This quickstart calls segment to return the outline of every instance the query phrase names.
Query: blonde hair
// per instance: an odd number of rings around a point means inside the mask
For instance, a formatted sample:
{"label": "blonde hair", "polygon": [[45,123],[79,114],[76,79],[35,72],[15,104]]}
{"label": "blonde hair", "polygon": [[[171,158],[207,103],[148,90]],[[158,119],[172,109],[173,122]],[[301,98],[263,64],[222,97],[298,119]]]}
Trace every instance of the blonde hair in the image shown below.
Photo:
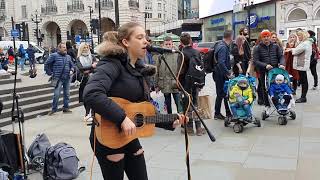
{"label": "blonde hair", "polygon": [[[292,33],[293,34],[290,34],[287,41],[289,45],[292,41],[294,41],[294,47],[298,46],[297,45],[297,43],[298,39],[296,34]],[[291,37],[295,37],[295,40],[292,40],[291,41]]]}
{"label": "blonde hair", "polygon": [[79,47],[78,50],[77,58],[78,58],[82,55],[84,47],[87,46],[88,48],[89,53],[90,53],[89,46],[87,43],[83,42],[82,42]]}
{"label": "blonde hair", "polygon": [[303,31],[299,31],[295,34],[297,34],[297,36],[302,35],[303,39],[302,41],[305,41],[309,36],[307,32]]}

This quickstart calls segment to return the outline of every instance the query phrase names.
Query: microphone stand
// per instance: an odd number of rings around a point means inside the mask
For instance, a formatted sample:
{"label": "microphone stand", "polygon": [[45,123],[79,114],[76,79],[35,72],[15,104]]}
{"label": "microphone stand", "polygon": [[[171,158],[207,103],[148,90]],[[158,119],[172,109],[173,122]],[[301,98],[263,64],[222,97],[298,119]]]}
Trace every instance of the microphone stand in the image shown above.
{"label": "microphone stand", "polygon": [[[189,145],[189,141],[187,131],[187,124],[185,124],[184,127],[185,140],[186,156],[186,161],[188,177],[188,180],[191,180],[190,162]],[[161,61],[163,61],[170,72],[170,73],[175,80],[179,87],[183,93],[185,98],[190,96],[189,95],[187,91],[184,89],[180,82],[177,78],[176,76],[169,65],[168,64],[164,56],[162,54],[160,60]],[[203,120],[200,116],[196,108],[190,99],[189,97],[190,104],[193,110],[200,121],[204,127],[211,141],[214,142],[216,140],[214,136],[208,128],[204,121]],[[184,58],[184,56],[182,52],[178,52],[182,55],[183,60]]]}
{"label": "microphone stand", "polygon": [[[26,161],[28,165],[28,159],[26,155],[25,157],[25,143],[24,118],[24,114],[22,110],[19,106],[19,100],[18,102],[19,96],[16,92],[17,77],[18,61],[16,51],[15,53],[16,48],[15,41],[15,37],[13,37],[14,56],[15,60],[15,71],[13,95],[13,100],[11,113],[12,121],[13,133],[15,133],[15,121],[18,121],[19,128],[19,132],[20,144],[17,146],[20,146],[21,150],[20,158],[22,158],[22,165],[23,173],[24,177],[23,180],[27,180],[27,168]],[[14,24],[13,17],[11,17],[12,25],[12,29],[14,29]]]}

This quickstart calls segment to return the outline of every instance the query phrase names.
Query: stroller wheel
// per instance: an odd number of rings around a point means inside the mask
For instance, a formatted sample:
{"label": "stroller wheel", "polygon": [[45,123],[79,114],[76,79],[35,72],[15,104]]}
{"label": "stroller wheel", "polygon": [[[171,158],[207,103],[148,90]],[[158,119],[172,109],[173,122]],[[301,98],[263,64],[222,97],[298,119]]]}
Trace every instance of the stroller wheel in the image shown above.
{"label": "stroller wheel", "polygon": [[285,117],[280,116],[278,119],[279,126],[280,125],[286,125],[287,123],[287,118]]}
{"label": "stroller wheel", "polygon": [[235,125],[234,123],[233,129],[235,133],[241,133],[243,130],[243,125],[240,123],[236,123]]}
{"label": "stroller wheel", "polygon": [[224,125],[225,127],[229,127],[230,123],[229,119],[227,117],[224,121]]}
{"label": "stroller wheel", "polygon": [[295,120],[296,118],[296,113],[294,111],[290,111],[290,115],[289,115],[292,120]]}
{"label": "stroller wheel", "polygon": [[266,120],[267,116],[267,114],[265,110],[262,112],[262,120]]}

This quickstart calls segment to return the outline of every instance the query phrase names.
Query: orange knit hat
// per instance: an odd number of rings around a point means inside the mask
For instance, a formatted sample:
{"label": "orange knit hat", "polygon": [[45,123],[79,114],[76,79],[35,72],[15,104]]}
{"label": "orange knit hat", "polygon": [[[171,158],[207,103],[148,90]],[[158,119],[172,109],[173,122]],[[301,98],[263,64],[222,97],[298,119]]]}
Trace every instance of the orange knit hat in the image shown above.
{"label": "orange knit hat", "polygon": [[261,33],[261,35],[262,37],[271,36],[271,32],[268,30],[263,30]]}

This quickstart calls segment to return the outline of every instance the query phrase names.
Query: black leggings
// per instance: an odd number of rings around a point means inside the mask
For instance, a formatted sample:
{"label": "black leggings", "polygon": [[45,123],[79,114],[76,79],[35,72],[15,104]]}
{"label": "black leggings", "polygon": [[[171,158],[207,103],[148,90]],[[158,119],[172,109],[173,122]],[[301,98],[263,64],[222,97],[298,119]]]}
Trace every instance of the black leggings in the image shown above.
{"label": "black leggings", "polygon": [[88,107],[88,104],[87,106],[85,102],[84,104],[83,97],[83,92],[89,78],[89,76],[83,76],[79,89],[79,102],[83,102],[86,113],[85,116],[87,116],[90,112],[90,107]]}
{"label": "black leggings", "polygon": [[[135,139],[128,144],[121,148],[117,149],[112,149],[102,145],[96,139],[96,145],[95,156],[96,156],[101,169],[104,180],[124,180],[124,173],[125,171],[129,180],[148,180],[145,159],[144,154],[134,155],[142,148],[138,139]],[[124,154],[124,158],[117,162],[110,161],[107,157],[108,155],[112,155],[114,154]],[[94,139],[93,135],[94,129],[92,126],[90,137],[90,142],[92,149],[94,144],[93,139]]]}
{"label": "black leggings", "polygon": [[107,159],[106,156],[102,156],[98,154],[96,154],[103,176],[104,180],[123,180],[124,178],[124,170],[126,173],[127,177],[131,180],[148,180],[146,168],[145,159],[143,154],[139,155],[134,155],[130,153],[126,153],[123,159],[118,162],[113,162]]}
{"label": "black leggings", "polygon": [[318,81],[317,66],[317,62],[313,63],[311,63],[310,66],[311,73],[314,79],[314,87],[317,87],[318,85]]}
{"label": "black leggings", "polygon": [[306,98],[306,97],[308,90],[308,85],[307,72],[305,71],[298,71],[299,73],[299,77],[300,77],[299,81],[302,86],[302,89],[301,98]]}

